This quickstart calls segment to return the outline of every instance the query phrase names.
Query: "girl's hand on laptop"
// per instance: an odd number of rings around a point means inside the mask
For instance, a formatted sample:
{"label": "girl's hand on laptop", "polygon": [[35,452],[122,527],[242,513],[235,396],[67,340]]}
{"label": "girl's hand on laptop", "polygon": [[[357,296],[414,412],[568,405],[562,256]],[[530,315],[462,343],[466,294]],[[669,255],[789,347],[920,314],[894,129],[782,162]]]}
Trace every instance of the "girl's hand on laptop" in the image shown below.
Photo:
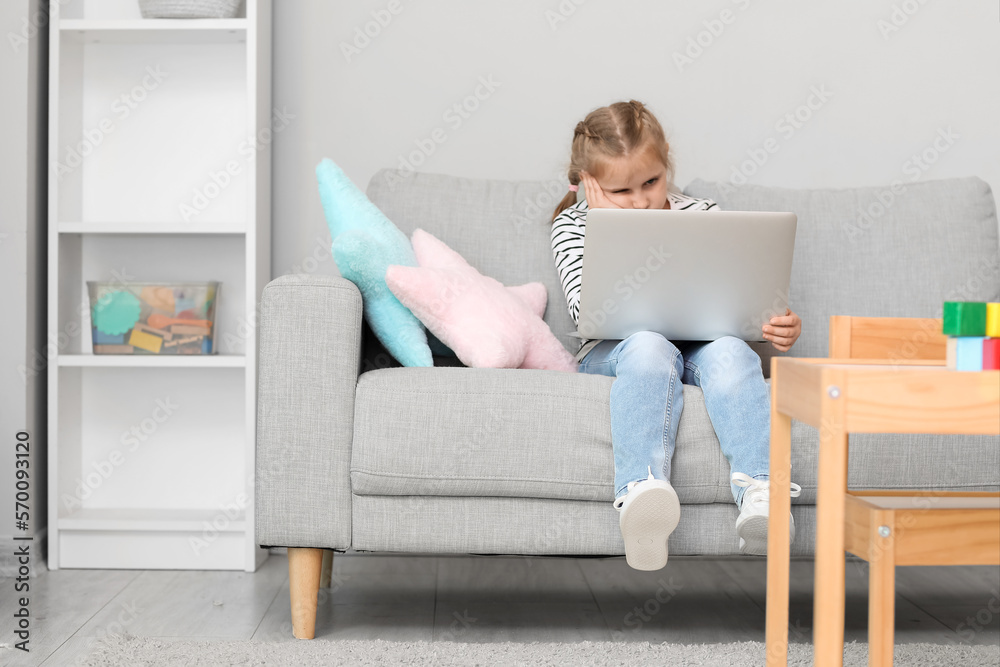
{"label": "girl's hand on laptop", "polygon": [[581,183],[583,184],[588,208],[622,208],[608,199],[600,185],[594,177],[585,171],[581,173]]}
{"label": "girl's hand on laptop", "polygon": [[771,343],[778,350],[784,352],[789,350],[801,334],[801,318],[791,310],[786,308],[786,315],[773,317],[770,319],[769,323],[762,326],[763,337]]}

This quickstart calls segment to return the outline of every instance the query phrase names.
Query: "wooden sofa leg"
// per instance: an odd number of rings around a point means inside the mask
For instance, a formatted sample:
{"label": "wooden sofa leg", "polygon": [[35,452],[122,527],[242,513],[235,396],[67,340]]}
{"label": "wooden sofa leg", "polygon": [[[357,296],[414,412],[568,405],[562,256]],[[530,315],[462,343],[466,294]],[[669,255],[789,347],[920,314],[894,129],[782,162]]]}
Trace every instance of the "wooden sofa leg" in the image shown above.
{"label": "wooden sofa leg", "polygon": [[315,548],[298,548],[288,547],[291,613],[294,637],[300,639],[313,639],[315,634],[315,625],[317,610],[317,603],[324,549]]}
{"label": "wooden sofa leg", "polygon": [[329,588],[331,583],[334,552],[332,549],[324,549],[323,552],[322,564],[320,580],[320,588]]}

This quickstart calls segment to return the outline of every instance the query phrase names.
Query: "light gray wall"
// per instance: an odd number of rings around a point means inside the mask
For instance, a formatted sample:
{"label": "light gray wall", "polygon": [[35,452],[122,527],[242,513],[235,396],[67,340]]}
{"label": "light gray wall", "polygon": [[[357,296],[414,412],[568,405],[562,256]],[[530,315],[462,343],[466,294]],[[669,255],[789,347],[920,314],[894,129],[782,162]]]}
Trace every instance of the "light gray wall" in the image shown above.
{"label": "light gray wall", "polygon": [[[273,263],[275,276],[293,271],[335,273],[312,168],[324,155],[335,159],[362,189],[378,167],[398,166],[440,129],[444,138],[417,168],[424,171],[485,178],[562,180],[573,125],[594,107],[632,96],[649,104],[666,127],[678,164],[677,183],[682,187],[695,177],[726,180],[771,138],[779,148],[749,178],[750,182],[791,187],[846,187],[976,174],[1000,188],[999,55],[995,6],[983,2],[962,4],[908,0],[849,0],[827,5],[780,0],[716,0],[710,4],[647,0],[513,0],[503,3],[389,0],[342,3],[287,0],[274,7],[274,97],[276,109],[292,117],[275,137]],[[17,369],[44,347],[45,171],[45,30],[15,49],[8,36],[22,34],[26,17],[33,26],[42,0],[6,0],[0,4],[0,78],[5,100],[0,109],[0,293],[7,326],[0,327],[0,432],[6,440],[27,426],[34,437],[33,487],[35,531],[44,523],[44,373],[25,383]],[[781,120],[807,101],[815,88],[831,94],[798,129]],[[911,156],[934,149],[935,136],[949,128],[957,138],[923,171]],[[11,506],[13,458],[0,456],[0,502]],[[343,48],[380,17],[384,25],[348,59]],[[448,111],[478,90],[482,98],[467,118]],[[700,39],[705,45],[689,64],[678,65],[674,58]],[[13,532],[9,514],[0,521],[0,536]]]}
{"label": "light gray wall", "polygon": [[[273,275],[297,271],[335,273],[312,170],[321,157],[331,157],[363,189],[377,168],[396,166],[438,127],[447,137],[419,167],[422,171],[506,179],[548,179],[565,167],[573,127],[590,109],[632,96],[649,104],[667,129],[678,165],[676,183],[682,188],[696,177],[723,181],[771,137],[778,148],[748,180],[753,183],[792,187],[852,187],[977,174],[1000,189],[1000,79],[1000,45],[995,4],[930,2],[923,0],[843,0],[834,4],[787,0],[714,0],[708,3],[650,0],[512,0],[498,4],[457,0],[335,3],[294,1],[275,3],[275,104],[297,116],[275,139]],[[491,77],[501,85],[457,128],[443,115],[475,91],[480,77]],[[342,50],[374,16],[392,19],[348,62]],[[809,100],[813,88],[831,93],[798,129],[781,120]],[[932,148],[939,131],[959,136],[923,171],[910,157]],[[699,39],[707,45],[691,63],[677,67],[674,56]]]}
{"label": "light gray wall", "polygon": [[[0,288],[3,324],[0,328],[0,438],[4,439],[0,459],[0,505],[14,509],[14,441],[17,431],[26,430],[31,434],[31,527],[29,532],[16,531],[10,510],[0,520],[0,542],[10,545],[9,535],[36,535],[33,549],[35,566],[45,557],[41,537],[46,524],[45,373],[25,373],[36,350],[44,350],[46,221],[45,214],[46,89],[45,82],[47,39],[38,17],[45,17],[43,0],[6,0],[0,4],[0,84],[5,102],[0,105],[0,224]],[[0,561],[0,573],[11,570],[10,549],[5,549]]]}

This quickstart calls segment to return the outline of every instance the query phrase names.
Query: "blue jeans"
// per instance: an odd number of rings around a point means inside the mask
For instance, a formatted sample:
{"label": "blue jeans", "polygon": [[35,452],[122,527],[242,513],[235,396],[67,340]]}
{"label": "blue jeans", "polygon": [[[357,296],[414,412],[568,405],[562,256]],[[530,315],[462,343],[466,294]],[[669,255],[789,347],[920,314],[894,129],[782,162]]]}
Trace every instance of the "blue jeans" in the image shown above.
{"label": "blue jeans", "polygon": [[[725,337],[711,342],[687,341],[674,343],[655,332],[639,332],[623,340],[605,340],[594,347],[580,362],[579,372],[615,377],[610,398],[612,439],[615,465],[615,499],[625,494],[629,482],[648,478],[648,466],[655,478],[669,481],[671,460],[683,405],[682,383],[701,386],[707,411],[732,472],[742,472],[755,479],[769,479],[770,394],[763,377],[759,358],[744,341],[734,337]],[[738,507],[746,488],[730,484]]]}

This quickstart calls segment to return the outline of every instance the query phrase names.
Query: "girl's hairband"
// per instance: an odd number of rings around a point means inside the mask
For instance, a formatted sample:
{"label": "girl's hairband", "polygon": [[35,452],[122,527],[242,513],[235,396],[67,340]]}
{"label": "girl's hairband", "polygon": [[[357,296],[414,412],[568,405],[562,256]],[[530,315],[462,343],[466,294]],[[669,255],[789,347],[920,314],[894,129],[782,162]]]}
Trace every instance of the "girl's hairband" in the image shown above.
{"label": "girl's hairband", "polygon": [[568,187],[569,191],[573,192],[577,192],[579,188],[579,186],[578,185],[570,184]]}

